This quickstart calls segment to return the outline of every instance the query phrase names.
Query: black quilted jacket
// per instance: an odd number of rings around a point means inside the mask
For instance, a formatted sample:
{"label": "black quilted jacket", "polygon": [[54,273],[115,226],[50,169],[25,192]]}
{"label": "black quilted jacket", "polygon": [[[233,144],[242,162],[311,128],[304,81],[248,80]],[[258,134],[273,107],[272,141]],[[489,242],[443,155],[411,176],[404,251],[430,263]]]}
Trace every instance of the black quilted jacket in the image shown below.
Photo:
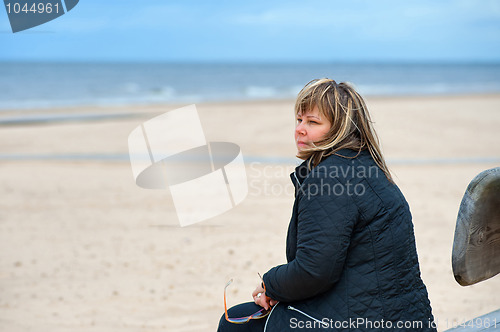
{"label": "black quilted jacket", "polygon": [[281,302],[273,308],[267,319],[266,331],[323,331],[330,330],[353,331],[435,331],[428,294],[421,279],[415,243],[412,220],[408,204],[397,186],[389,182],[383,173],[376,165],[368,151],[357,152],[346,149],[326,158],[309,173],[305,162],[290,175],[297,191],[287,237],[287,264],[274,267],[263,276],[267,295]]}

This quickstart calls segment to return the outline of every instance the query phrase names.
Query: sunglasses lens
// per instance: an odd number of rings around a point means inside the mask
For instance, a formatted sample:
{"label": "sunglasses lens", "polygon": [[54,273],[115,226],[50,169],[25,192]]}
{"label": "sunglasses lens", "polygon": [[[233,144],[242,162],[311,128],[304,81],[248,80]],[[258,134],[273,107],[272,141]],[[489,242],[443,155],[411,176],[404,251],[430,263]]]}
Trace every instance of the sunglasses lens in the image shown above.
{"label": "sunglasses lens", "polygon": [[234,318],[229,318],[227,319],[228,321],[233,323],[240,324],[247,323],[249,320],[254,319],[258,319],[266,317],[269,313],[271,311],[267,311],[263,309],[262,309],[257,312],[251,315],[246,317]]}
{"label": "sunglasses lens", "polygon": [[245,317],[241,318],[229,318],[228,321],[232,323],[240,324],[247,323],[250,319],[250,317]]}
{"label": "sunglasses lens", "polygon": [[261,310],[251,316],[252,319],[255,319],[262,318],[268,315],[269,313],[270,312],[265,310]]}

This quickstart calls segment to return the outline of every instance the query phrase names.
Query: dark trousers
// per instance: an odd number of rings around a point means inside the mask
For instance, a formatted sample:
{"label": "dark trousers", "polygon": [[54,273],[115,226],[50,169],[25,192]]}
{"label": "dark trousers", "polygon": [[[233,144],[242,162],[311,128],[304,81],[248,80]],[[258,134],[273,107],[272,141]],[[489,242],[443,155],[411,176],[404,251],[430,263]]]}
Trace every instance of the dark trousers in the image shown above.
{"label": "dark trousers", "polygon": [[[237,324],[228,322],[225,318],[225,315],[222,315],[219,324],[217,332],[263,332],[267,317],[259,319],[253,319],[243,324]],[[244,317],[248,316],[263,308],[252,302],[248,302],[240,304],[228,309],[228,316],[233,318]]]}

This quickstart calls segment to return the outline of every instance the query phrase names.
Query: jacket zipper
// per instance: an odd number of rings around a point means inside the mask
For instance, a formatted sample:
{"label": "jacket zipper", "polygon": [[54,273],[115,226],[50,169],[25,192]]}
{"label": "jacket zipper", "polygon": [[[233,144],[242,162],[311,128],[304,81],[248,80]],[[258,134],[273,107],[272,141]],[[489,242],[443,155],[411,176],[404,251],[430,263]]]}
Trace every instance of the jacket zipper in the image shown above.
{"label": "jacket zipper", "polygon": [[290,305],[288,305],[288,309],[296,311],[309,318],[325,326],[328,326],[328,324],[315,318],[300,310]]}
{"label": "jacket zipper", "polygon": [[271,311],[266,319],[266,324],[265,322],[264,331],[262,332],[266,332],[267,326],[269,319],[271,316],[275,308],[278,306],[279,302],[277,302],[273,307],[271,310]]}
{"label": "jacket zipper", "polygon": [[293,173],[296,180],[299,185],[300,188],[301,184],[301,183],[298,178],[295,172]]}

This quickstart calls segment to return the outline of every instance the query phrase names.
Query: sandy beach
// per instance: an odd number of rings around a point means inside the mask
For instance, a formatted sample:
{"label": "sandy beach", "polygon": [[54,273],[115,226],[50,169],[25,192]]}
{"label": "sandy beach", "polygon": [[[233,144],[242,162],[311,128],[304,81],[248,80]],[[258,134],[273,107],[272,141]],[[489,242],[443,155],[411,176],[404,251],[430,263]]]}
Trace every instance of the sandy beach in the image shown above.
{"label": "sandy beach", "polygon": [[[223,289],[228,279],[235,279],[228,293],[228,305],[251,300],[251,292],[259,281],[258,272],[262,274],[272,267],[285,262],[285,239],[293,201],[289,174],[295,167],[293,100],[211,103],[196,104],[207,140],[232,142],[240,145],[247,171],[249,191],[247,198],[232,210],[199,224],[180,228],[169,191],[147,190],[135,185],[128,157],[127,138],[131,131],[146,120],[183,105],[104,107],[1,112],[0,119],[43,114],[128,114],[132,116],[101,119],[0,125],[0,331],[13,332],[42,331],[173,331],[186,332],[215,331],[223,309]],[[411,207],[422,274],[440,331],[469,319],[499,309],[500,275],[467,288],[455,283],[451,267],[451,252],[458,208],[467,185],[480,171],[500,165],[500,95],[478,95],[474,96],[451,96],[366,98],[389,166]]]}

